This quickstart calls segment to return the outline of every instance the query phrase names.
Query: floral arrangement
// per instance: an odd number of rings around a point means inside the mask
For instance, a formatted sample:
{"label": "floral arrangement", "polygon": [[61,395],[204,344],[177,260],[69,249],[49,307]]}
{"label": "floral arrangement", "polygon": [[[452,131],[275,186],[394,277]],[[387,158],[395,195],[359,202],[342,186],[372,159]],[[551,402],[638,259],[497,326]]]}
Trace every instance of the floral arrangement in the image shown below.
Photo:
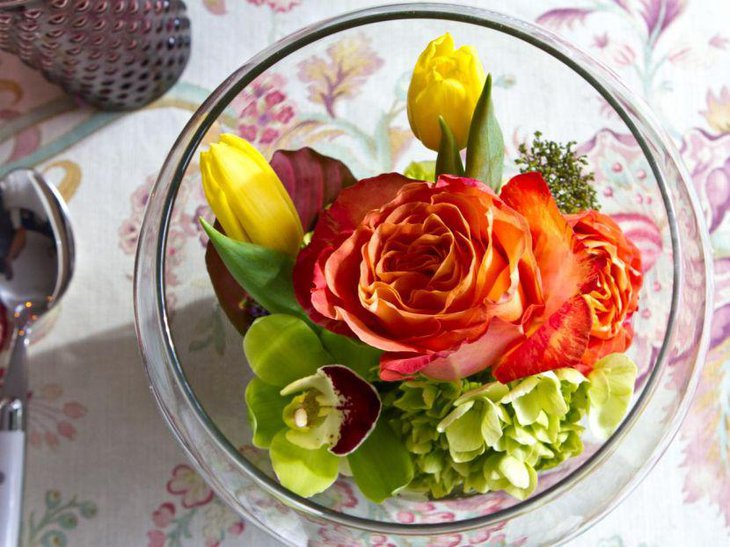
{"label": "floral arrangement", "polygon": [[630,405],[638,368],[624,353],[632,342],[631,316],[637,308],[642,281],[640,252],[610,217],[600,212],[585,159],[577,156],[572,145],[544,140],[539,132],[514,161],[522,173],[503,183],[504,143],[491,95],[491,81],[472,47],[456,48],[448,33],[431,42],[416,62],[408,93],[408,118],[415,137],[437,154],[435,161],[413,162],[403,174],[387,173],[358,181],[344,164],[310,149],[276,151],[268,162],[248,141],[227,134],[200,155],[205,195],[217,219],[215,227],[201,221],[210,239],[206,260],[216,293],[230,320],[244,336],[243,349],[254,376],[244,392],[255,445],[268,451],[277,479],[288,489],[306,498],[327,489],[340,474],[351,475],[365,496],[377,503],[402,492],[417,492],[432,498],[502,490],[522,500],[535,490],[539,473],[581,453],[585,428],[604,439],[616,429]]}

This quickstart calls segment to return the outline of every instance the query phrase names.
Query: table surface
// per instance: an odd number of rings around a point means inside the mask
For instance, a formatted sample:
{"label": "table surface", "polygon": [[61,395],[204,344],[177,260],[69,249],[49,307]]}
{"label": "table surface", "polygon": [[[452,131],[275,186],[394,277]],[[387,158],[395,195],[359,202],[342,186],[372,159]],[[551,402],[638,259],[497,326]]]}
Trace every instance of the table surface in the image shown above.
{"label": "table surface", "polygon": [[[121,115],[101,113],[77,105],[12,56],[0,53],[0,173],[14,166],[35,166],[57,185],[69,203],[76,230],[78,262],[74,282],[59,309],[32,346],[30,429],[24,520],[24,545],[122,546],[275,545],[264,534],[229,511],[192,470],[157,412],[138,356],[132,318],[132,279],[134,251],[145,200],[162,160],[182,126],[205,96],[244,60],[270,42],[323,17],[356,9],[375,2],[298,0],[189,0],[193,28],[193,56],[180,82],[162,99],[138,112]],[[715,545],[730,544],[730,219],[724,219],[730,194],[730,1],[720,0],[495,0],[474,3],[546,25],[606,62],[626,84],[647,98],[684,154],[711,227],[716,263],[716,310],[711,349],[691,411],[676,439],[655,469],[617,509],[570,545],[630,546]]]}

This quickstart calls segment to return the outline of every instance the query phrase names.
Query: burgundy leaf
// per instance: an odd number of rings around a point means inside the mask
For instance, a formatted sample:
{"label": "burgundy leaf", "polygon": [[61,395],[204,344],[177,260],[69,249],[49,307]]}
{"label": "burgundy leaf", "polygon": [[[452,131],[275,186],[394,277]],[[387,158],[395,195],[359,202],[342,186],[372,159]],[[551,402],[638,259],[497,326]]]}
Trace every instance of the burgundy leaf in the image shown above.
{"label": "burgundy leaf", "polygon": [[278,150],[274,154],[270,163],[272,167],[281,180],[292,199],[298,212],[305,231],[313,229],[319,214],[323,208],[335,199],[342,189],[351,186],[357,182],[355,178],[345,164],[336,159],[320,154],[309,147],[293,151]]}
{"label": "burgundy leaf", "polygon": [[592,9],[584,8],[559,8],[545,12],[537,18],[536,22],[549,28],[559,29],[565,26],[571,30],[573,26],[576,22],[583,23],[586,17],[594,11]]}
{"label": "burgundy leaf", "polygon": [[335,445],[330,448],[331,453],[341,456],[350,454],[364,441],[375,426],[381,411],[381,403],[375,388],[347,367],[340,365],[327,365],[318,369],[328,377],[340,400],[337,410],[342,413],[342,422],[340,426],[340,436]]}

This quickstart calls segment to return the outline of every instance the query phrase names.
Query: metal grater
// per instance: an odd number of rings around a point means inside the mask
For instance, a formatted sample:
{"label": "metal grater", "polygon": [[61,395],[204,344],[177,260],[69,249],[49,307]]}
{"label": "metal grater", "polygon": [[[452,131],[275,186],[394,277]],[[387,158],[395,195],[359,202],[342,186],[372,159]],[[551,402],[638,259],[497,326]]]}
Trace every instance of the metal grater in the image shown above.
{"label": "metal grater", "polygon": [[46,78],[89,103],[106,110],[123,110],[141,107],[161,95],[175,83],[186,65],[190,54],[190,22],[186,15],[186,4],[180,0],[0,0],[0,49],[16,55],[26,64],[41,71]]}

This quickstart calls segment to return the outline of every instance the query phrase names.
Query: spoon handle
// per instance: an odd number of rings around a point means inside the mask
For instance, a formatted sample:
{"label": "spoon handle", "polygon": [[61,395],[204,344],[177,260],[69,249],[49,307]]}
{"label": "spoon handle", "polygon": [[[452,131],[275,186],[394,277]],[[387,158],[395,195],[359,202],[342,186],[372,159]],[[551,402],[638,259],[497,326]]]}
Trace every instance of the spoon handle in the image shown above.
{"label": "spoon handle", "polygon": [[27,375],[27,328],[17,328],[12,344],[12,348],[0,398],[0,547],[18,547],[22,515],[22,508],[25,456],[26,427]]}
{"label": "spoon handle", "polygon": [[0,431],[0,547],[18,547],[21,521],[24,467],[25,437],[25,431]]}

